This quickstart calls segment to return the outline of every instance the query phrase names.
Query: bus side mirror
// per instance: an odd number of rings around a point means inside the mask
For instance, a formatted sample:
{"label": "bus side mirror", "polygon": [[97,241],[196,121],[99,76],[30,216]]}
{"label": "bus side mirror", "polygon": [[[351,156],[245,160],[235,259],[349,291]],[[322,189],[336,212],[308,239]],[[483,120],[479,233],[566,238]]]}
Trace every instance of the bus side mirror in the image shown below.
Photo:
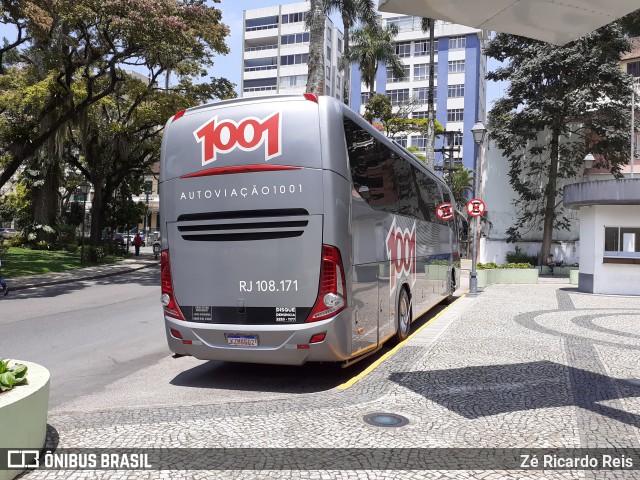
{"label": "bus side mirror", "polygon": [[365,199],[369,199],[371,195],[370,192],[369,188],[366,186],[360,186],[358,190],[359,195],[363,198]]}

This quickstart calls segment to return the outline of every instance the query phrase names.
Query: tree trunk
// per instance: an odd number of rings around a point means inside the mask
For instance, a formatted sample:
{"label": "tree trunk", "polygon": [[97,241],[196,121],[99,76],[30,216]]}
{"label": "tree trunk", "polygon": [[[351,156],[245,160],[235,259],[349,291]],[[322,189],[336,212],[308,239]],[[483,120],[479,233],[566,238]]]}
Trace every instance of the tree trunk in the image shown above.
{"label": "tree trunk", "polygon": [[92,245],[99,245],[102,239],[102,233],[104,222],[103,207],[104,203],[104,198],[103,183],[102,179],[95,179],[93,196],[90,211],[91,212],[90,219],[90,239],[89,243]]}
{"label": "tree trunk", "polygon": [[[35,224],[49,227],[56,228],[58,211],[60,198],[58,193],[60,180],[59,169],[59,164],[49,159],[39,160],[40,165],[42,184],[33,188],[32,197],[33,219]],[[46,232],[38,229],[36,241],[44,241],[51,244],[55,239],[55,234]]]}
{"label": "tree trunk", "polygon": [[351,26],[349,17],[345,10],[343,9],[342,17],[344,30],[343,37],[343,54],[342,58],[343,74],[343,101],[345,105],[350,105],[350,97],[349,99],[350,91],[351,67],[351,62],[348,60],[350,48],[350,32]]}
{"label": "tree trunk", "polygon": [[427,167],[434,168],[435,162],[435,120],[434,97],[435,80],[434,75],[435,58],[434,49],[434,28],[435,20],[430,18],[429,23],[429,46],[430,50],[429,57],[429,74],[428,97],[428,114],[427,137],[427,142],[425,154],[426,158]]}
{"label": "tree trunk", "polygon": [[546,260],[549,254],[550,254],[555,216],[555,211],[557,188],[557,181],[559,158],[559,145],[560,129],[554,128],[552,132],[550,156],[550,165],[548,178],[548,182],[545,189],[545,205],[544,216],[543,239],[541,252],[542,256],[542,260],[546,265]]}
{"label": "tree trunk", "polygon": [[324,89],[325,68],[324,63],[324,36],[325,16],[322,3],[322,0],[310,0],[311,7],[309,12],[310,18],[309,24],[310,26],[310,39],[308,69],[308,78],[306,88],[306,92],[318,95],[324,95]]}

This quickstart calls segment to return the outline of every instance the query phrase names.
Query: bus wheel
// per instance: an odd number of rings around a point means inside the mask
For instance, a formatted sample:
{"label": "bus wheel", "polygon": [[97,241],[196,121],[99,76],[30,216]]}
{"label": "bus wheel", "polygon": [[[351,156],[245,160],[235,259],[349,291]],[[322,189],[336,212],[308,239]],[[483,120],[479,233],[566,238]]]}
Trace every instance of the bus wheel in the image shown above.
{"label": "bus wheel", "polygon": [[406,288],[402,288],[398,301],[397,318],[397,326],[396,339],[398,343],[406,339],[409,335],[411,324],[412,316],[410,299]]}

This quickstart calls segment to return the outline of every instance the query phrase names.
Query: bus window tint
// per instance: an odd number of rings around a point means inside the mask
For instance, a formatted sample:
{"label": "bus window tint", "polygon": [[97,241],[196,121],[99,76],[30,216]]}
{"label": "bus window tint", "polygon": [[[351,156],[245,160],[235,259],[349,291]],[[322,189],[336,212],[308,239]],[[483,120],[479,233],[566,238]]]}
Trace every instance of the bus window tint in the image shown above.
{"label": "bus window tint", "polygon": [[394,152],[348,118],[344,118],[344,127],[351,173],[355,190],[359,192],[361,187],[367,187],[368,193],[360,196],[373,208],[391,214],[412,217],[420,220],[435,221],[435,207],[439,204],[440,194],[436,181],[415,166],[402,159]]}

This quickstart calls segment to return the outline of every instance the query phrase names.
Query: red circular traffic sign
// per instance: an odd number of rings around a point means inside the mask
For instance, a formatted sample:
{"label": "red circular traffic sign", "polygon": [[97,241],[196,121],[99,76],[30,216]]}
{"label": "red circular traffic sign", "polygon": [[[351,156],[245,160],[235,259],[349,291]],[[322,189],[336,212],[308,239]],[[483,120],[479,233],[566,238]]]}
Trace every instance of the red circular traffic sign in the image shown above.
{"label": "red circular traffic sign", "polygon": [[481,216],[486,210],[486,206],[484,202],[478,198],[474,198],[468,202],[466,207],[469,215],[473,217]]}
{"label": "red circular traffic sign", "polygon": [[446,202],[439,205],[436,209],[436,215],[438,219],[446,221],[452,220],[454,216],[451,202]]}

